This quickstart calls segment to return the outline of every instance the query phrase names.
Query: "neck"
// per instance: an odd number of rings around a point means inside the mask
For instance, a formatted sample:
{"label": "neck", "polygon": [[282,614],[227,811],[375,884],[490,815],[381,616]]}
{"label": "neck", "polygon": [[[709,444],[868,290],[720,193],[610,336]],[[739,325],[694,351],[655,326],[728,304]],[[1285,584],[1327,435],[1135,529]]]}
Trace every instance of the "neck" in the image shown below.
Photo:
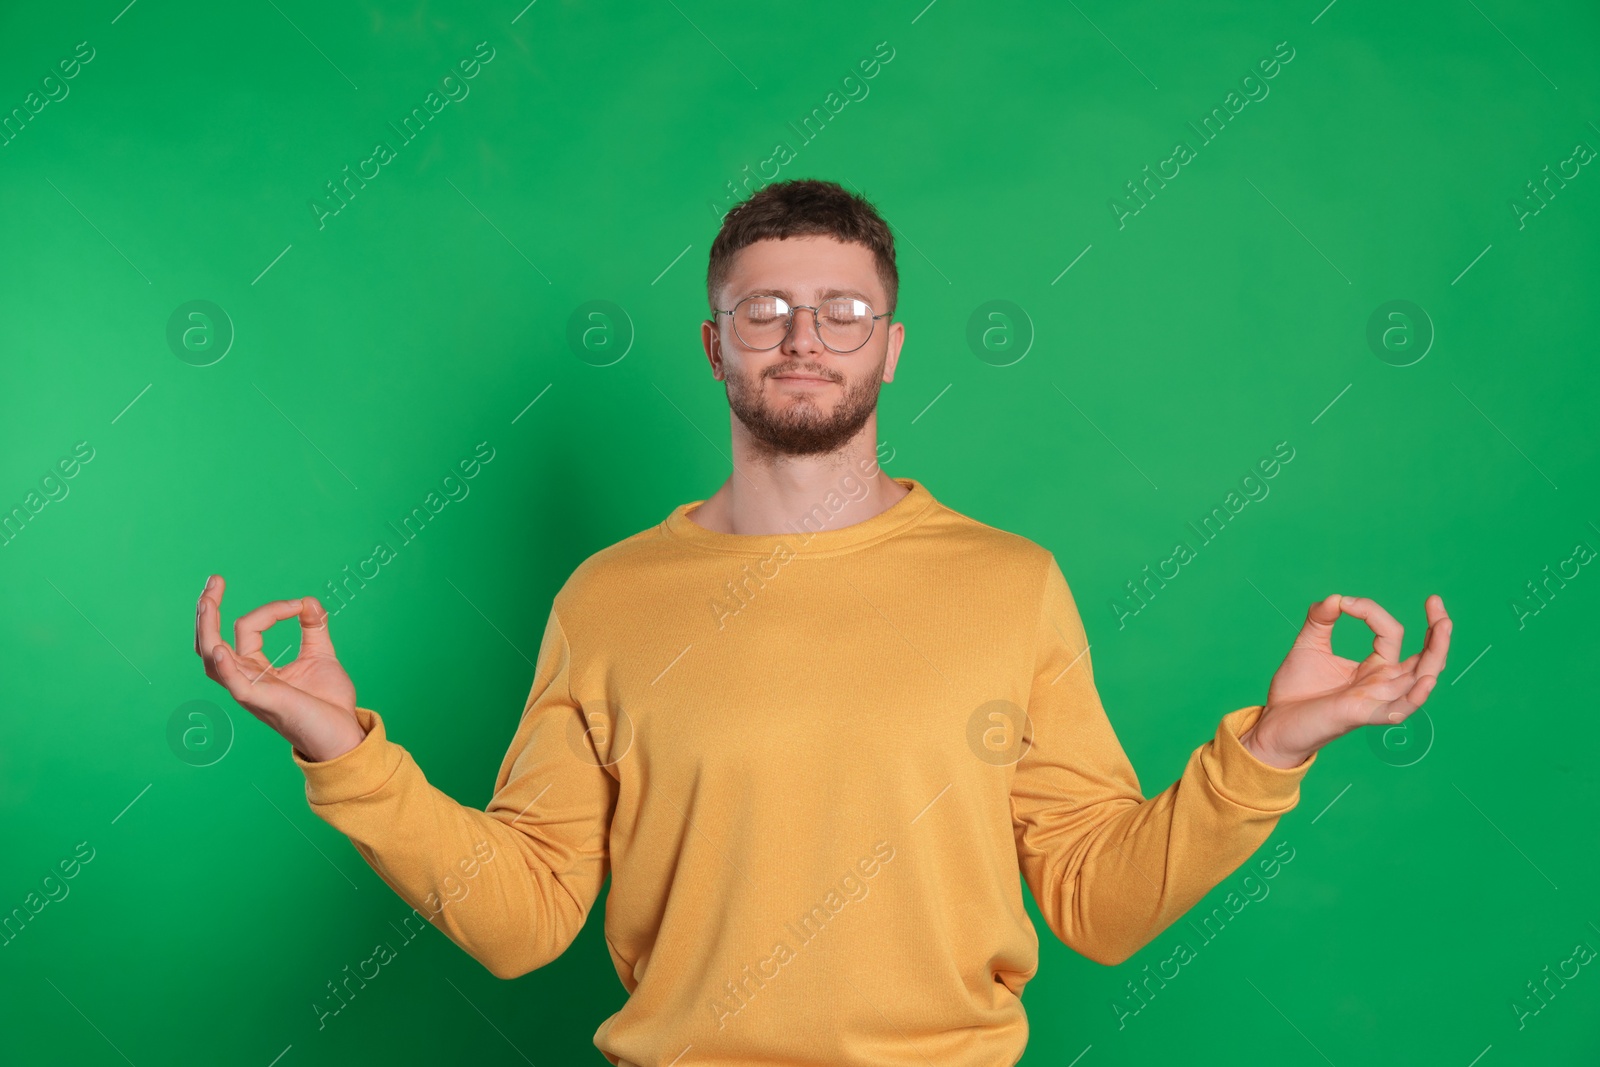
{"label": "neck", "polygon": [[839,452],[804,456],[775,453],[753,438],[734,419],[734,472],[710,498],[690,512],[691,521],[708,529],[731,534],[767,534],[788,532],[802,528],[815,529],[821,520],[829,530],[853,525],[879,515],[909,492],[878,466],[874,416]]}

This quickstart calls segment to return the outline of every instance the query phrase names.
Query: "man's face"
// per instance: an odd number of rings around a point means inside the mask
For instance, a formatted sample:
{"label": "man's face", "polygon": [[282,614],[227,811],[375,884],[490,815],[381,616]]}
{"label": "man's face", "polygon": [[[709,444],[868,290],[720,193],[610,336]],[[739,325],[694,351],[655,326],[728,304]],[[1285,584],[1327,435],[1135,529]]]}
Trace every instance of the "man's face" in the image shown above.
{"label": "man's face", "polygon": [[[754,352],[739,342],[729,315],[719,315],[702,325],[703,341],[716,378],[725,380],[730,409],[751,436],[768,453],[783,455],[818,455],[840,451],[874,415],[880,384],[892,380],[905,328],[900,324],[878,319],[866,344],[852,353],[837,353],[827,348],[817,335],[812,310],[796,310],[790,334],[776,348]],[[887,295],[876,273],[873,253],[865,246],[820,235],[758,241],[738,251],[717,307],[728,309],[751,292],[776,293],[793,305],[821,305],[823,292],[836,289],[860,292],[877,315],[887,310]]]}

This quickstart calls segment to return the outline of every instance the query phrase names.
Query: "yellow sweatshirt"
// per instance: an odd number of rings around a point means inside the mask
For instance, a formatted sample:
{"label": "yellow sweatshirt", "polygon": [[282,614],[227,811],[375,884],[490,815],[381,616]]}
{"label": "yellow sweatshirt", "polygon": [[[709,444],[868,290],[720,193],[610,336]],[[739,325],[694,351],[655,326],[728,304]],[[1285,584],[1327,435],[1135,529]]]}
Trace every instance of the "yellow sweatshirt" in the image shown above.
{"label": "yellow sweatshirt", "polygon": [[1075,951],[1108,966],[1129,958],[1250,857],[1298,800],[1298,784],[1313,762],[1282,770],[1256,759],[1237,740],[1263,710],[1259,704],[1228,712],[1170,787],[1146,799],[1097,696],[1084,626],[1055,557],[1041,545],[954,512],[915,479],[897,479],[910,493],[881,513],[855,525],[827,528],[847,492],[863,485],[847,475],[796,533],[736,536],[697,526],[683,503],[658,524],[586,558],[553,598],[528,700],[484,811],[461,805],[434,787],[373,709],[356,709],[368,737],[339,758],[313,763],[291,747],[313,811],[346,836],[389,887],[495,975],[511,979],[553,961],[575,938],[610,873],[603,932],[628,1001],[596,1029],[594,1044],[617,1067],[767,1064],[776,1067],[996,1067],[1018,1061],[1029,1033],[1020,995],[1038,967],[1038,939],[1020,894],[1024,879],[1052,932]]}

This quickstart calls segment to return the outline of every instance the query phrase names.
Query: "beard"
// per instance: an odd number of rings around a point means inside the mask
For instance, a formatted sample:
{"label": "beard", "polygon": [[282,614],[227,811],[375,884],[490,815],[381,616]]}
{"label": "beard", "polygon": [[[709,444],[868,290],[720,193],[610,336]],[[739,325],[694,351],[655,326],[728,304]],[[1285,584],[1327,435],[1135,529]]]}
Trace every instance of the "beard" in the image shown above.
{"label": "beard", "polygon": [[764,393],[765,381],[781,373],[817,374],[838,381],[838,372],[800,366],[774,366],[766,374],[748,378],[731,372],[725,382],[730,409],[745,427],[760,449],[770,456],[810,456],[839,452],[861,430],[876,409],[887,352],[874,371],[853,384],[847,382],[842,396],[833,399],[830,411],[827,400],[809,392],[786,394],[773,404]]}

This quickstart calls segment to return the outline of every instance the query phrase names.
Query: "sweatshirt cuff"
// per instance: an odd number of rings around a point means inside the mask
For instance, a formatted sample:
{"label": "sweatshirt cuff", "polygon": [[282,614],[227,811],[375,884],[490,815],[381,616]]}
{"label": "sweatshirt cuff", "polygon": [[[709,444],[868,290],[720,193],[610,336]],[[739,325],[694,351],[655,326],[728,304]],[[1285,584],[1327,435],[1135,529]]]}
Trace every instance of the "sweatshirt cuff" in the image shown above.
{"label": "sweatshirt cuff", "polygon": [[1238,709],[1223,716],[1208,752],[1203,754],[1202,761],[1208,779],[1216,792],[1231,802],[1244,807],[1281,814],[1296,806],[1299,799],[1299,784],[1320,753],[1313,753],[1304,763],[1292,768],[1280,768],[1264,762],[1244,747],[1239,737],[1254,725],[1264,710],[1264,705],[1253,705]]}
{"label": "sweatshirt cuff", "polygon": [[313,805],[327,805],[368,795],[381,787],[396,773],[405,754],[404,749],[386,738],[383,721],[376,711],[357,706],[353,712],[367,735],[353,748],[329,760],[313,762],[291,745],[291,758],[305,775],[307,800]]}

